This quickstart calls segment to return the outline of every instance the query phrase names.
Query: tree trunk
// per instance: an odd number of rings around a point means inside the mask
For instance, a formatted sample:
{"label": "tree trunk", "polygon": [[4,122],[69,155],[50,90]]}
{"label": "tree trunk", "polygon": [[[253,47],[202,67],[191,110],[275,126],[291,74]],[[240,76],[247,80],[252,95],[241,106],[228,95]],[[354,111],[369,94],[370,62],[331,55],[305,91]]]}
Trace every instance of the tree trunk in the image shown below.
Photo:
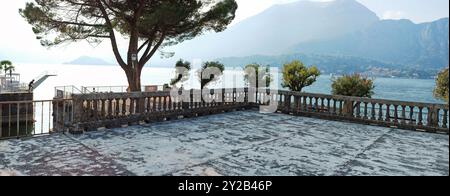
{"label": "tree trunk", "polygon": [[127,70],[125,70],[128,82],[128,92],[141,92],[141,74],[142,70],[136,65],[133,70],[130,65],[130,68]]}

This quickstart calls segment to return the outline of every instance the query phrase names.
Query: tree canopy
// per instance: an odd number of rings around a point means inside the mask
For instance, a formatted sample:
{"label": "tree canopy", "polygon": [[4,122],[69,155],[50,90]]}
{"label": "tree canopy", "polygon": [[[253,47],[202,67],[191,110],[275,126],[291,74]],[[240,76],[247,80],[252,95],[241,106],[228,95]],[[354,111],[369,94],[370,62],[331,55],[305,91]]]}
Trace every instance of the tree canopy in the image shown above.
{"label": "tree canopy", "polygon": [[440,72],[436,80],[436,86],[434,92],[434,96],[439,99],[443,100],[447,102],[448,105],[449,101],[449,68],[446,68],[446,69]]}
{"label": "tree canopy", "polygon": [[332,88],[332,94],[335,95],[351,96],[358,97],[364,97],[371,98],[374,94],[374,89],[375,87],[373,79],[371,79],[366,76],[360,75],[362,74],[354,73],[356,74],[349,75],[345,75],[341,77],[333,79]]}
{"label": "tree canopy", "polygon": [[283,81],[282,85],[284,88],[288,88],[292,91],[302,92],[303,88],[304,88],[313,84],[321,74],[319,70],[316,66],[306,67],[302,62],[297,60],[290,63],[285,64],[282,71],[283,75]]}
{"label": "tree canopy", "polygon": [[[118,64],[123,68],[127,76],[131,91],[140,91],[140,75],[144,66],[158,50],[165,46],[174,45],[193,38],[207,31],[219,32],[225,30],[235,17],[238,6],[235,0],[37,0],[26,4],[25,8],[19,10],[20,14],[31,24],[35,33],[43,46],[51,46],[83,40],[90,42],[98,43],[105,39],[109,39]],[[118,47],[116,34],[120,34],[129,39],[127,57],[123,58]]]}
{"label": "tree canopy", "polygon": [[12,62],[8,60],[3,60],[1,61],[0,62],[0,71],[10,66],[12,66]]}
{"label": "tree canopy", "polygon": [[4,60],[0,62],[0,71],[3,70],[4,70],[6,75],[7,72],[10,72],[11,75],[12,71],[15,71],[15,67],[11,61],[7,60]]}

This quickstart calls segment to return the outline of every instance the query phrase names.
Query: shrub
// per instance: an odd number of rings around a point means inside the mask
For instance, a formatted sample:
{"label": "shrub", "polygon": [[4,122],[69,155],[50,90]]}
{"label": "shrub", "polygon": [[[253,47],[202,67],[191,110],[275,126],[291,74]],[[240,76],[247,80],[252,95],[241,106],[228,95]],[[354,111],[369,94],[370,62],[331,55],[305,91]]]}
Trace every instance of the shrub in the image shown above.
{"label": "shrub", "polygon": [[316,78],[320,76],[320,72],[319,69],[315,66],[307,67],[300,61],[294,61],[292,62],[284,65],[282,70],[283,76],[283,82],[282,86],[285,88],[289,88],[291,91],[295,91],[300,92],[306,87],[311,85],[318,79]]}
{"label": "shrub", "polygon": [[434,90],[434,96],[439,99],[447,102],[448,105],[449,101],[449,68],[447,68],[439,73],[437,78],[436,81],[436,86]]}
{"label": "shrub", "polygon": [[367,76],[363,76],[360,74],[355,74],[349,75],[345,75],[341,77],[333,79],[332,88],[332,94],[335,95],[351,96],[358,97],[366,97],[371,98],[374,94],[374,88],[375,88],[373,79],[368,78]]}

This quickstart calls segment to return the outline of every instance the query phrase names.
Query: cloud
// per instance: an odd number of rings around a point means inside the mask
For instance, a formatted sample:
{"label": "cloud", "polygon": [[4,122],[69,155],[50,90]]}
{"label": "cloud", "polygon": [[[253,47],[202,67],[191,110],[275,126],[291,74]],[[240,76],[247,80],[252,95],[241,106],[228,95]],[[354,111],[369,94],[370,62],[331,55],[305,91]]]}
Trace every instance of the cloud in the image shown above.
{"label": "cloud", "polygon": [[382,19],[386,20],[393,19],[391,20],[405,19],[406,17],[406,13],[404,11],[400,11],[388,10],[389,11],[385,11],[382,16]]}

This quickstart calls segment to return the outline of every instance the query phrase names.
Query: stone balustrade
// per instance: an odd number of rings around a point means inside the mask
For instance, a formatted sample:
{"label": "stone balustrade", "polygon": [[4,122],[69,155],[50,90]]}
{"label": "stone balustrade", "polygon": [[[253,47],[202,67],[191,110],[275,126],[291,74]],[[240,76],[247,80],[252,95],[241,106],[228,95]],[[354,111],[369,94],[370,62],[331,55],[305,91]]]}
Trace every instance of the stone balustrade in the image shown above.
{"label": "stone balustrade", "polygon": [[448,134],[448,105],[435,104],[352,97],[284,91],[277,91],[263,90],[258,92],[254,89],[242,88],[240,89],[219,89],[213,90],[206,96],[202,96],[201,90],[192,90],[183,92],[181,96],[173,96],[168,92],[107,93],[76,94],[72,95],[73,111],[73,131],[78,132],[93,130],[102,127],[111,128],[142,123],[146,123],[193,117],[244,109],[250,109],[271,103],[277,105],[277,112],[293,115],[359,123],[381,126]]}
{"label": "stone balustrade", "polygon": [[398,101],[379,99],[339,96],[285,91],[279,91],[276,97],[279,102],[279,110],[285,113],[297,115],[322,118],[332,120],[341,120],[360,123],[414,130],[421,130],[429,132],[440,132],[448,134],[448,109],[448,105]]}

